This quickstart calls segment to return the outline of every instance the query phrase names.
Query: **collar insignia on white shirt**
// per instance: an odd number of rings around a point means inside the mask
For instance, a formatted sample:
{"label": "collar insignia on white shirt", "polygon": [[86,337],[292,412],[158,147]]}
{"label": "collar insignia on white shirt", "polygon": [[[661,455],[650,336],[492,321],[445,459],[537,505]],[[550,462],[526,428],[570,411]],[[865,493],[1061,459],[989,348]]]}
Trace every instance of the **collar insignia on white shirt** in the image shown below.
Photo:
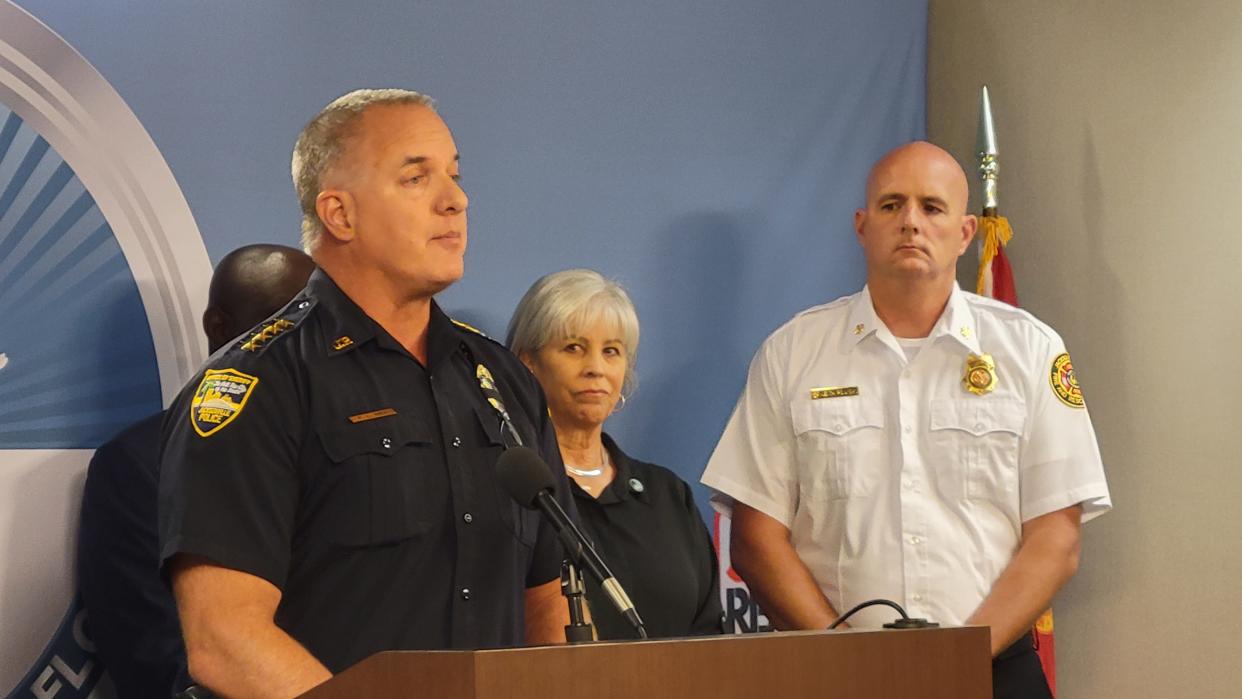
{"label": "collar insignia on white shirt", "polygon": [[864,324],[860,323],[854,327],[853,332],[854,335],[861,335],[865,328]]}
{"label": "collar insignia on white shirt", "polygon": [[976,355],[972,354],[967,357],[965,372],[962,382],[966,390],[976,395],[983,395],[994,390],[997,379],[994,361],[990,354],[984,354]]}
{"label": "collar insignia on white shirt", "polygon": [[959,331],[960,335],[964,338],[968,339],[971,335],[971,328],[968,326],[962,326]]}
{"label": "collar insignia on white shirt", "polygon": [[810,394],[812,400],[853,396],[859,395],[859,389],[855,386],[847,387],[820,387],[811,389]]}

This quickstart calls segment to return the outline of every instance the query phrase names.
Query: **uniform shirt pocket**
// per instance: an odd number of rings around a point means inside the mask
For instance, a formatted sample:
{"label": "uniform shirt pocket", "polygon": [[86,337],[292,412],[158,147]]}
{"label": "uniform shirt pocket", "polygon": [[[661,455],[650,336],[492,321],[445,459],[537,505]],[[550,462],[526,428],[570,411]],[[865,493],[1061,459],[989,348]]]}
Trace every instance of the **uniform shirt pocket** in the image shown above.
{"label": "uniform shirt pocket", "polygon": [[[497,516],[507,530],[511,534],[526,547],[533,547],[537,537],[540,520],[538,512],[521,506],[506,492],[500,488],[499,481],[488,468],[488,475],[479,486],[484,489],[491,492]],[[480,448],[487,452],[481,462],[491,465],[497,462],[506,445],[513,442],[511,435],[505,434],[498,414],[489,406],[476,406],[475,413],[483,436]]]}
{"label": "uniform shirt pocket", "polygon": [[938,452],[935,456],[939,465],[961,464],[964,469],[965,498],[986,500],[1013,506],[1018,502],[1020,442],[1026,419],[1025,405],[1016,399],[970,399],[940,399],[932,401],[930,419],[931,441]]}
{"label": "uniform shirt pocket", "polygon": [[326,454],[336,470],[337,484],[326,505],[334,511],[333,517],[340,525],[334,530],[340,542],[347,545],[378,545],[400,541],[426,532],[442,514],[445,489],[436,487],[436,482],[445,479],[442,462],[430,453],[433,440],[427,426],[408,420],[386,420],[321,430],[320,437]]}
{"label": "uniform shirt pocket", "polygon": [[844,398],[801,401],[792,405],[792,422],[797,444],[800,497],[818,501],[871,496],[874,492],[878,474],[874,470],[881,468],[884,456],[883,443],[884,417],[882,407],[878,402],[849,397]]}

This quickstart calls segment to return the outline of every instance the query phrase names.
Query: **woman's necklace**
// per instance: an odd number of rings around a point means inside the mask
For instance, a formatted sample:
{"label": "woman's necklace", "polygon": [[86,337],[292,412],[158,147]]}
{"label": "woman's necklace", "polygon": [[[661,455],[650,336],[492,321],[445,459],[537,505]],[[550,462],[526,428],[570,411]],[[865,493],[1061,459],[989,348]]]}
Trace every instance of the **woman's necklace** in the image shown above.
{"label": "woman's necklace", "polygon": [[564,464],[566,469],[570,474],[581,477],[594,477],[602,475],[608,463],[608,455],[601,442],[601,452],[600,465],[592,469],[583,469],[575,467],[567,463]]}

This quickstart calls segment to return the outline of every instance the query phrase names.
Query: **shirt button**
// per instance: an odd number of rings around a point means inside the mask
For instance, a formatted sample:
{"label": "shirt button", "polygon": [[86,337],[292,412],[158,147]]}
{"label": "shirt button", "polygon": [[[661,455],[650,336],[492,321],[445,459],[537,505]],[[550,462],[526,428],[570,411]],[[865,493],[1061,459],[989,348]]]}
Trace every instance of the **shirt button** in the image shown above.
{"label": "shirt button", "polygon": [[914,488],[913,487],[913,481],[908,479],[904,481],[904,486],[908,489]]}
{"label": "shirt button", "polygon": [[473,517],[471,513],[465,513],[463,516],[463,521],[466,523],[472,523],[473,519]]}
{"label": "shirt button", "polygon": [[471,592],[469,588],[463,588],[460,593],[462,599],[467,601],[471,599]]}
{"label": "shirt button", "polygon": [[836,423],[834,426],[834,431],[838,433],[840,433],[844,431],[844,425],[840,423]]}
{"label": "shirt button", "polygon": [[381,441],[383,448],[387,449],[391,448],[392,443],[390,438],[384,437]]}
{"label": "shirt button", "polygon": [[921,543],[921,538],[917,536],[913,536],[909,539],[911,543],[917,545]]}
{"label": "shirt button", "polygon": [[913,595],[913,599],[917,602],[922,600],[921,594],[917,594],[917,593]]}
{"label": "shirt button", "polygon": [[462,442],[461,438],[458,436],[454,436],[451,443],[454,448],[458,448],[461,446]]}
{"label": "shirt button", "polygon": [[299,309],[304,309],[310,305],[308,301],[302,301],[298,306]]}
{"label": "shirt button", "polygon": [[912,432],[912,428],[910,425],[906,425],[903,427],[903,431],[908,434]]}

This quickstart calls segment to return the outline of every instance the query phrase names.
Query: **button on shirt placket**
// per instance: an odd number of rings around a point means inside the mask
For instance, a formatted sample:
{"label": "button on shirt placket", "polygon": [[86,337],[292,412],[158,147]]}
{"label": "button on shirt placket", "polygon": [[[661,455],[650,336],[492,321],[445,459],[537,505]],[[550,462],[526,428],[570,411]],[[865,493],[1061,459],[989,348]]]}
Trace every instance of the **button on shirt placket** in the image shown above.
{"label": "button on shirt placket", "polygon": [[[899,429],[896,433],[900,453],[898,499],[900,503],[901,522],[902,564],[904,588],[904,605],[912,616],[926,616],[921,604],[928,592],[929,566],[926,536],[926,524],[929,514],[926,496],[919,484],[927,482],[927,469],[932,466],[924,461],[919,445],[926,437],[924,426],[927,422],[923,407],[927,401],[921,389],[927,383],[919,369],[906,362],[897,379],[896,386]],[[920,355],[934,351],[930,342],[920,350]],[[927,367],[926,356],[920,366]]]}
{"label": "button on shirt placket", "polygon": [[[451,401],[440,397],[468,395],[470,390],[478,390],[442,365],[439,370],[428,377],[432,394],[437,398],[436,403],[440,426],[440,432],[452,495],[456,536],[456,548],[454,578],[456,593],[452,608],[454,647],[465,647],[479,624],[473,599],[476,594],[473,588],[481,573],[475,552],[479,550],[478,529],[472,525],[474,518],[470,495],[475,489],[460,433],[467,417],[457,415],[453,409]],[[457,357],[443,357],[441,361],[450,362],[459,361]]]}

